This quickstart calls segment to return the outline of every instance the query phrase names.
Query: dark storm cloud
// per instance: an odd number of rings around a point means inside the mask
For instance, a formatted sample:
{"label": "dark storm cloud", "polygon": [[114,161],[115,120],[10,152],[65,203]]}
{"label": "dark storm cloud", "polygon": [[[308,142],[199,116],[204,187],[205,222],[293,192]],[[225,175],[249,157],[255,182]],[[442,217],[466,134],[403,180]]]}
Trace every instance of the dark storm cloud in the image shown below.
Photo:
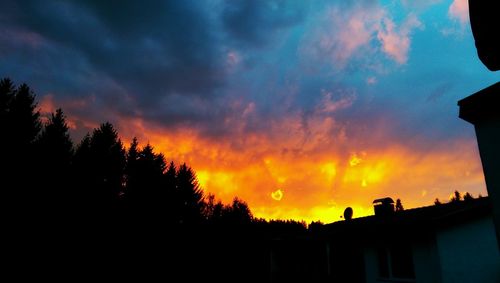
{"label": "dark storm cloud", "polygon": [[[1,15],[2,25],[12,33],[25,32],[37,37],[44,44],[37,47],[23,47],[23,57],[30,61],[23,72],[28,73],[44,69],[53,72],[51,80],[61,85],[68,84],[73,85],[62,92],[80,92],[97,93],[98,99],[114,101],[116,97],[108,92],[111,89],[131,96],[132,106],[115,102],[115,106],[123,107],[122,112],[129,113],[133,112],[128,108],[140,107],[146,110],[155,106],[156,101],[162,97],[174,94],[201,96],[211,96],[224,83],[223,64],[225,59],[223,51],[218,45],[218,39],[204,9],[191,1],[26,1],[15,2],[5,2],[6,9]],[[4,51],[11,59],[20,53],[3,43],[2,49],[12,49]],[[97,87],[89,89],[86,80],[93,80]],[[10,60],[14,68],[16,60]],[[61,93],[61,89],[49,89]],[[8,67],[4,67],[3,71],[8,72]],[[81,77],[81,81],[73,79]]]}
{"label": "dark storm cloud", "polygon": [[261,2],[261,1],[234,0],[236,1],[228,1],[222,12],[222,20],[228,33],[240,43],[252,45],[265,45],[268,40],[281,30],[287,27],[292,26],[302,21],[308,9],[308,5],[307,1],[302,2],[296,1],[288,1],[282,0]]}
{"label": "dark storm cloud", "polygon": [[[0,47],[1,61],[0,72],[2,76],[11,76],[15,79],[29,82],[43,95],[52,92],[61,101],[72,98],[92,100],[92,105],[84,109],[73,109],[80,115],[102,120],[113,120],[113,115],[144,118],[170,127],[190,125],[198,127],[205,132],[213,131],[217,135],[232,129],[223,130],[225,118],[238,116],[241,109],[227,106],[234,98],[233,93],[226,88],[229,64],[240,62],[228,62],[230,52],[238,51],[232,60],[261,57],[251,51],[254,46],[268,46],[281,37],[282,32],[303,20],[308,4],[300,2],[280,1],[263,2],[251,1],[30,1],[5,1],[0,17],[0,22],[3,26]],[[231,80],[237,81],[246,74],[233,74]],[[264,112],[273,111],[265,108]]]}
{"label": "dark storm cloud", "polygon": [[[235,56],[258,58],[259,54],[251,53],[254,46],[267,46],[280,38],[282,32],[303,20],[308,4],[286,1],[259,2],[255,1],[34,1],[6,1],[0,19],[3,28],[0,49],[2,55],[0,71],[3,76],[12,76],[16,79],[29,82],[43,95],[50,93],[56,95],[56,100],[62,101],[74,98],[93,102],[88,107],[71,110],[79,115],[102,120],[113,120],[113,116],[139,117],[171,127],[188,125],[198,127],[204,132],[212,132],[217,135],[231,131],[223,122],[228,117],[232,119],[240,114],[241,108],[228,106],[232,101],[247,98],[233,97],[233,92],[226,88],[228,77],[228,64],[238,64],[230,61],[228,54],[236,50]],[[233,74],[232,80],[238,82],[245,74]],[[276,111],[264,107],[264,112]]]}
{"label": "dark storm cloud", "polygon": [[[437,80],[435,75],[425,79],[421,78],[423,65],[416,65],[410,60],[416,55],[408,53],[408,65],[399,66],[384,53],[378,40],[381,30],[397,43],[413,44],[409,32],[400,32],[407,18],[405,14],[394,16],[376,0],[349,1],[264,1],[222,0],[134,1],[24,1],[4,0],[0,10],[0,77],[11,76],[17,83],[28,82],[40,96],[51,94],[69,114],[99,122],[124,118],[140,118],[168,128],[189,127],[206,135],[217,138],[257,133],[273,134],[269,129],[269,124],[282,122],[294,116],[301,117],[305,136],[312,132],[309,127],[317,117],[331,118],[351,136],[370,136],[373,120],[384,124],[396,124],[389,128],[391,138],[405,137],[408,129],[419,129],[429,123],[419,118],[425,112],[427,117],[441,116],[453,110],[448,101],[460,87],[454,82],[445,85],[446,80]],[[346,107],[331,106],[345,100],[345,91],[356,94]],[[420,52],[419,62],[437,61],[426,58],[431,52]],[[66,106],[70,100],[84,101],[83,106]],[[409,100],[423,95],[418,104]],[[325,103],[338,110],[328,112]],[[450,132],[451,127],[444,125],[444,133]],[[445,66],[451,62],[441,62],[439,66]],[[409,111],[404,106],[409,104],[413,106]],[[436,81],[432,85],[421,81]],[[422,85],[430,85],[424,89],[417,89]],[[332,92],[326,101],[324,94]]]}

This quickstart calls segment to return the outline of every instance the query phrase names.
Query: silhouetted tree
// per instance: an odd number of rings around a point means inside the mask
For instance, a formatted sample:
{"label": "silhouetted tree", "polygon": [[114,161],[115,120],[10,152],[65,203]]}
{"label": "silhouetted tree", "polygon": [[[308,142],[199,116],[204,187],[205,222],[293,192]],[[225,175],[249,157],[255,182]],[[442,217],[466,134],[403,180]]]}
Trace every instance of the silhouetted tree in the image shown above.
{"label": "silhouetted tree", "polygon": [[435,205],[441,205],[442,204],[440,200],[437,198],[436,198],[434,202]]}
{"label": "silhouetted tree", "polygon": [[165,184],[169,190],[174,191],[176,190],[177,186],[177,170],[175,165],[173,161],[171,161],[168,166],[165,173],[164,174]]}
{"label": "silhouetted tree", "polygon": [[13,143],[25,150],[32,147],[30,147],[41,130],[40,112],[36,110],[37,104],[35,101],[35,95],[27,84],[22,84],[17,88],[16,93],[10,104],[10,109],[9,113],[12,124],[13,135],[10,137]]}
{"label": "silhouetted tree", "polygon": [[232,208],[232,213],[234,216],[234,218],[243,223],[246,223],[252,221],[253,217],[252,213],[247,203],[241,199],[240,199],[236,197],[233,199]]}
{"label": "silhouetted tree", "polygon": [[220,200],[216,201],[215,199],[215,195],[211,193],[209,193],[206,198],[205,204],[204,205],[203,214],[206,220],[210,221],[211,222],[215,222],[219,221],[222,216],[222,212],[224,207],[221,201]]}
{"label": "silhouetted tree", "polygon": [[82,215],[91,209],[92,196],[89,192],[91,186],[93,186],[92,179],[92,164],[90,151],[91,139],[90,135],[88,132],[76,147],[71,168],[71,176],[74,195],[72,199],[74,206],[74,210]]}
{"label": "silhouetted tree", "polygon": [[462,196],[461,195],[459,191],[458,193],[457,189],[454,193],[454,195],[451,199],[451,202],[460,202],[462,200]]}
{"label": "silhouetted tree", "polygon": [[106,208],[110,209],[117,204],[121,192],[123,188],[122,185],[124,182],[124,172],[126,160],[125,151],[116,131],[111,123],[104,123],[98,128],[94,130],[90,140],[89,154],[90,170],[90,179],[91,183],[86,193],[90,193],[90,200],[100,208]]}
{"label": "silhouetted tree", "polygon": [[10,79],[4,79],[0,81],[0,114],[1,120],[0,124],[3,135],[1,143],[3,151],[1,160],[3,169],[4,195],[12,207],[24,213],[29,212],[32,208],[33,203],[37,200],[34,194],[37,188],[37,181],[34,174],[36,169],[33,144],[35,139],[39,133],[41,128],[40,114],[36,109],[35,95],[27,85],[23,84],[15,89],[14,85]]}
{"label": "silhouetted tree", "polygon": [[2,170],[2,185],[3,189],[1,193],[10,201],[13,193],[12,186],[15,180],[13,179],[14,167],[13,168],[15,146],[10,136],[13,135],[13,124],[11,112],[11,105],[15,95],[15,87],[13,83],[10,79],[7,78],[0,80],[0,131],[2,132],[2,136],[0,139],[0,147],[3,151],[2,158],[0,158],[0,163]]}
{"label": "silhouetted tree", "polygon": [[463,201],[469,202],[470,201],[474,199],[474,197],[468,192],[467,191],[463,197]]}
{"label": "silhouetted tree", "polygon": [[400,199],[398,198],[396,202],[396,208],[395,206],[396,211],[403,211],[404,209],[404,208]]}
{"label": "silhouetted tree", "polygon": [[253,217],[251,211],[246,202],[236,197],[235,197],[230,205],[223,207],[222,213],[222,217],[227,224],[235,225],[236,224],[248,224],[252,221]]}
{"label": "silhouetted tree", "polygon": [[72,194],[69,181],[70,167],[73,154],[73,145],[68,132],[68,127],[62,109],[57,109],[55,113],[52,113],[36,143],[38,170],[35,171],[40,174],[39,182],[40,192],[40,201],[45,201],[45,208],[61,209],[63,205],[69,204]]}
{"label": "silhouetted tree", "polygon": [[[15,94],[15,86],[11,80],[7,78],[3,78],[5,79],[0,80],[0,129],[4,132],[10,132],[11,123],[9,115],[10,114],[11,104]],[[3,148],[4,143],[8,141],[8,139],[0,139]]]}
{"label": "silhouetted tree", "polygon": [[317,221],[311,221],[311,222],[308,226],[308,230],[314,232],[319,231],[324,224],[320,221],[319,220]]}
{"label": "silhouetted tree", "polygon": [[155,154],[152,146],[148,143],[140,152],[138,156],[138,168],[142,182],[142,184],[151,186],[150,190],[159,190],[162,185],[163,174],[167,167],[163,154]]}
{"label": "silhouetted tree", "polygon": [[[254,218],[253,222],[259,222],[263,221],[263,222],[268,224],[275,233],[282,233],[299,232],[303,232],[307,229],[307,225],[305,221],[287,220],[271,220],[268,222],[262,219],[256,219]],[[317,227],[320,227],[324,224],[319,221],[317,222],[311,222],[312,226],[317,225]]]}
{"label": "silhouetted tree", "polygon": [[162,192],[166,195],[165,213],[166,213],[166,221],[171,224],[178,224],[181,217],[181,203],[181,198],[177,182],[177,170],[175,165],[173,161],[171,161],[168,166],[163,176],[163,183],[166,189]]}
{"label": "silhouetted tree", "polygon": [[127,199],[129,199],[132,192],[132,195],[139,185],[137,180],[138,176],[138,172],[137,171],[139,154],[138,141],[136,137],[134,137],[131,143],[127,152],[126,164],[125,168],[126,184],[125,192],[127,196]]}
{"label": "silhouetted tree", "polygon": [[[155,154],[152,146],[148,143],[143,149],[138,152],[137,157],[135,161],[130,160],[135,167],[129,168],[134,170],[132,175],[128,175],[129,180],[134,182],[128,185],[128,197],[132,206],[136,209],[136,213],[142,212],[143,216],[147,216],[150,220],[155,221],[161,218],[165,218],[167,213],[167,188],[164,182],[164,173],[167,167],[165,160],[162,154]],[[133,156],[136,147],[133,143],[131,146]],[[129,158],[131,158],[131,153],[129,150]]]}
{"label": "silhouetted tree", "polygon": [[[236,196],[230,204],[225,205],[211,194],[205,199],[194,170],[185,164],[177,166],[172,161],[167,165],[163,154],[154,152],[153,146],[148,144],[141,150],[135,137],[126,152],[116,131],[110,123],[102,124],[90,134],[86,134],[74,150],[65,116],[61,109],[57,109],[42,127],[34,95],[27,85],[16,86],[8,79],[0,80],[0,129],[4,135],[0,139],[4,151],[0,160],[2,179],[0,189],[4,200],[18,211],[12,221],[31,229],[26,234],[30,239],[24,243],[37,242],[41,243],[57,256],[58,248],[65,249],[63,259],[73,263],[71,254],[81,255],[83,250],[95,260],[126,264],[138,250],[155,251],[176,260],[182,274],[186,271],[196,270],[202,277],[219,267],[221,273],[231,269],[234,274],[255,274],[252,264],[260,263],[262,275],[268,270],[266,260],[269,256],[268,240],[285,233],[289,234],[306,232],[305,222],[255,219],[247,203]],[[192,258],[213,254],[210,264],[192,265]],[[155,228],[165,226],[170,228],[174,222],[195,229],[183,229],[179,226],[165,234]],[[110,211],[138,213],[140,222],[130,221],[129,213],[119,215],[109,214]],[[114,256],[101,258],[101,247]],[[200,234],[192,231],[202,232],[209,245],[199,240]],[[41,220],[42,225],[34,226],[30,219]],[[26,212],[26,217],[19,219],[19,211]],[[141,235],[130,235],[132,230],[139,231]],[[142,260],[147,257],[143,254],[136,256]],[[51,209],[58,214],[46,214]],[[173,241],[168,240],[165,236],[172,236]],[[64,219],[54,217],[60,214]],[[235,253],[234,244],[239,248]],[[122,207],[123,203],[131,205]]]}
{"label": "silhouetted tree", "polygon": [[176,175],[177,187],[178,205],[180,216],[179,223],[184,224],[190,224],[199,223],[203,218],[203,214],[204,199],[203,192],[200,187],[193,170],[184,163],[179,168]]}

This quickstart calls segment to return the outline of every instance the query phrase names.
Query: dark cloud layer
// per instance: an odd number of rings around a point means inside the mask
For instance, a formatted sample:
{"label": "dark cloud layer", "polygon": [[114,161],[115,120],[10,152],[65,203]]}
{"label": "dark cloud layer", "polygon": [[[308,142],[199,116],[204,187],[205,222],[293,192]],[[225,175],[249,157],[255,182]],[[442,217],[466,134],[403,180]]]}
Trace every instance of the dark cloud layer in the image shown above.
{"label": "dark cloud layer", "polygon": [[[189,126],[213,138],[267,132],[271,122],[279,123],[293,116],[301,118],[304,136],[310,135],[309,125],[316,119],[334,119],[338,128],[346,128],[349,135],[367,137],[372,136],[367,129],[375,129],[374,121],[394,124],[385,129],[392,138],[410,139],[406,129],[426,128],[418,113],[441,116],[441,109],[457,83],[444,77],[427,88],[407,88],[412,84],[418,84],[420,69],[407,62],[412,76],[404,75],[404,68],[386,54],[399,54],[400,50],[388,49],[390,53],[384,53],[385,48],[394,48],[403,43],[403,52],[408,52],[412,25],[408,19],[418,22],[415,15],[400,14],[395,17],[377,1],[272,1],[219,0],[147,1],[23,1],[5,0],[0,11],[0,75],[30,83],[42,97],[50,94],[72,114],[95,122],[137,118],[171,129]],[[442,129],[456,132],[458,127],[438,123]],[[72,100],[85,101],[85,107],[67,103]],[[431,139],[439,139],[446,135],[425,134]],[[410,98],[417,95],[425,97],[413,103]],[[413,104],[413,110],[408,111],[401,105]]]}
{"label": "dark cloud layer", "polygon": [[[211,96],[224,82],[223,63],[225,59],[212,25],[204,11],[189,1],[76,1],[72,2],[62,1],[24,1],[20,2],[8,2],[8,15],[2,15],[2,23],[5,29],[17,33],[22,32],[30,34],[43,43],[39,46],[25,47],[23,51],[32,65],[26,67],[25,73],[31,72],[33,68],[50,69],[54,76],[44,78],[62,84],[73,84],[63,92],[80,92],[97,93],[99,99],[106,100],[106,96],[111,95],[110,88],[132,96],[133,105],[119,105],[123,107],[154,109],[156,102],[163,97],[175,94],[203,96]],[[81,77],[82,81],[69,82],[64,80],[69,72],[71,77]],[[83,80],[93,80],[98,86],[89,89]],[[6,50],[8,57],[17,54],[16,50]],[[62,92],[56,87],[50,90],[56,92]],[[124,113],[131,112],[123,109]]]}
{"label": "dark cloud layer", "polygon": [[308,6],[307,2],[278,0],[262,2],[241,0],[227,1],[222,13],[222,19],[224,26],[228,33],[240,43],[258,46],[263,45],[273,37],[278,36],[279,32],[302,21],[307,12]]}

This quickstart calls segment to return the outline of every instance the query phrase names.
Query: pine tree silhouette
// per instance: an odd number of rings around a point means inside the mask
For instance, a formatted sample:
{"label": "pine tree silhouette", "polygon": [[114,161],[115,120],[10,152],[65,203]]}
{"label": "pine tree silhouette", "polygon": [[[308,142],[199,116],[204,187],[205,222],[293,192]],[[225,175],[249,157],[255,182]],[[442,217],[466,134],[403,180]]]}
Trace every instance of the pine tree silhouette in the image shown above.
{"label": "pine tree silhouette", "polygon": [[0,170],[0,176],[2,180],[2,194],[4,198],[10,202],[15,195],[13,185],[15,184],[13,176],[15,169],[13,165],[15,154],[13,140],[9,137],[13,135],[13,124],[11,110],[11,105],[15,95],[15,87],[13,83],[10,79],[7,78],[0,80],[0,131],[3,133],[0,139],[0,146],[3,150],[3,155],[0,159],[0,163],[2,170]]}
{"label": "pine tree silhouette", "polygon": [[404,208],[400,199],[397,199],[395,209],[397,211],[403,211],[404,209]]}
{"label": "pine tree silhouette", "polygon": [[90,206],[91,202],[91,195],[88,191],[92,184],[91,179],[92,172],[91,168],[92,166],[90,152],[90,140],[91,142],[90,134],[87,133],[82,139],[76,148],[71,168],[71,184],[75,197],[71,201],[74,205],[74,210],[80,217],[84,217],[91,210]]}
{"label": "pine tree silhouette", "polygon": [[177,195],[179,196],[178,203],[180,216],[179,221],[180,224],[197,224],[201,222],[203,218],[204,197],[203,192],[200,187],[193,170],[184,163],[179,168],[176,175],[177,185]]}
{"label": "pine tree silhouette", "polygon": [[[7,131],[9,124],[9,117],[11,104],[15,94],[15,86],[11,80],[7,78],[0,80],[0,127],[3,131]],[[7,140],[2,139],[0,142],[4,143]]]}
{"label": "pine tree silhouette", "polygon": [[94,191],[95,200],[101,203],[102,206],[110,208],[117,204],[120,192],[122,192],[122,186],[124,179],[124,172],[126,159],[125,155],[125,151],[116,131],[111,123],[105,123],[93,132],[90,143],[90,154],[92,165],[94,188],[99,191]]}
{"label": "pine tree silhouette", "polygon": [[22,214],[30,214],[34,207],[37,201],[35,195],[37,187],[35,160],[34,142],[40,131],[41,127],[40,115],[36,108],[35,95],[27,85],[23,84],[15,89],[14,85],[10,79],[4,79],[0,81],[0,115],[2,119],[0,123],[5,138],[2,139],[1,145],[4,150],[2,158],[2,168],[5,168],[3,179],[5,186],[3,192],[8,206]]}
{"label": "pine tree silhouette", "polygon": [[70,138],[65,116],[61,109],[57,109],[55,113],[52,113],[50,118],[36,142],[36,152],[38,167],[36,171],[40,175],[39,182],[39,202],[42,202],[39,207],[43,210],[53,210],[61,214],[67,213],[67,209],[72,207],[72,199],[76,197],[74,190],[70,185],[70,168],[73,155],[73,144]]}
{"label": "pine tree silhouette", "polygon": [[125,195],[126,209],[132,209],[132,205],[136,205],[133,203],[134,195],[140,186],[138,178],[138,174],[137,170],[138,164],[139,146],[138,141],[136,137],[134,137],[131,143],[127,152],[125,171]]}
{"label": "pine tree silhouette", "polygon": [[463,201],[468,202],[474,199],[474,197],[468,192],[466,192],[463,197]]}
{"label": "pine tree silhouette", "polygon": [[30,147],[39,133],[41,129],[40,112],[36,110],[37,104],[35,101],[35,95],[31,90],[28,85],[22,84],[17,89],[14,98],[11,102],[10,109],[11,121],[13,124],[13,143],[25,148]]}
{"label": "pine tree silhouette", "polygon": [[221,219],[223,216],[224,206],[220,200],[216,201],[215,196],[214,194],[209,193],[207,196],[204,207],[204,211],[203,214],[206,220],[211,224],[220,223]]}
{"label": "pine tree silhouette", "polygon": [[227,206],[223,213],[223,216],[230,225],[236,225],[247,224],[251,222],[253,218],[253,216],[247,203],[240,199],[235,197],[231,205]]}
{"label": "pine tree silhouette", "polygon": [[164,191],[168,190],[164,183],[164,173],[167,167],[163,155],[159,154],[155,154],[152,146],[148,144],[141,150],[137,152],[137,140],[133,141],[129,150],[127,169],[127,180],[131,183],[127,183],[127,198],[130,202],[131,207],[136,215],[154,222],[160,221],[161,218],[163,221],[166,216],[164,212],[167,200]]}
{"label": "pine tree silhouette", "polygon": [[459,191],[455,190],[454,194],[450,201],[451,202],[460,202],[462,199],[461,193]]}
{"label": "pine tree silhouette", "polygon": [[179,224],[179,219],[181,219],[180,206],[181,201],[179,191],[177,185],[177,170],[175,165],[173,161],[171,161],[168,166],[163,176],[163,182],[165,189],[163,192],[166,202],[164,211],[166,220],[170,225],[174,225]]}
{"label": "pine tree silhouette", "polygon": [[[251,266],[269,254],[263,241],[282,233],[301,233],[305,231],[305,223],[286,221],[269,222],[254,218],[248,204],[236,196],[230,204],[225,205],[213,195],[204,196],[193,169],[186,164],[176,166],[173,161],[167,164],[164,154],[154,152],[153,146],[148,144],[141,149],[135,137],[126,153],[116,130],[111,123],[105,123],[85,136],[74,150],[65,116],[61,109],[57,109],[42,127],[33,92],[24,84],[17,87],[8,78],[0,81],[0,128],[4,134],[0,142],[5,152],[0,159],[2,179],[1,194],[11,212],[6,216],[26,229],[11,229],[30,237],[24,244],[30,249],[38,244],[44,246],[42,254],[64,254],[63,259],[68,262],[90,256],[103,264],[113,262],[137,269],[147,254],[139,252],[138,258],[134,252],[146,250],[169,256],[170,262],[177,259],[176,272],[181,275],[196,269],[201,278],[217,269],[221,274],[229,268],[235,275],[255,273]],[[209,263],[194,264],[192,259],[207,255],[215,255]],[[155,264],[165,266],[166,262],[157,263],[156,258],[146,262],[149,267]],[[208,238],[211,245],[199,241],[199,234]],[[256,241],[254,236],[260,234],[262,242]],[[240,249],[234,254],[235,241]]]}

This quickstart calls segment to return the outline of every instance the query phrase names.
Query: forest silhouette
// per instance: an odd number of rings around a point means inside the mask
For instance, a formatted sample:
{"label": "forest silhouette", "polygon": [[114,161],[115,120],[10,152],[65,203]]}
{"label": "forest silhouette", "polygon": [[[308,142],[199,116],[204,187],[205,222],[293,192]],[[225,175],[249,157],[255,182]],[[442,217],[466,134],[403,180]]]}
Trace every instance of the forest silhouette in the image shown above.
{"label": "forest silhouette", "polygon": [[[200,186],[194,170],[187,164],[176,164],[154,150],[154,146],[148,143],[141,145],[135,137],[126,149],[112,123],[106,122],[85,135],[77,145],[71,140],[64,110],[58,109],[43,120],[38,109],[35,94],[26,83],[16,86],[9,78],[0,80],[0,147],[3,151],[0,161],[2,204],[4,220],[2,227],[6,268],[21,280],[34,278],[74,280],[161,280],[187,282],[197,281],[218,282],[319,282],[325,281],[325,253],[321,245],[324,240],[324,224],[319,222],[306,223],[292,220],[266,220],[254,217],[247,203],[236,196],[230,204],[224,204],[212,194],[206,194]],[[354,259],[332,265],[339,278],[347,274],[349,278],[354,274],[361,278],[360,267],[356,260],[357,246],[343,246],[342,241],[336,247],[338,252]],[[436,198],[434,211],[474,203],[474,198],[468,192],[463,196],[456,190],[447,207]],[[393,213],[404,215],[402,200],[397,199]],[[352,220],[352,208],[347,208],[344,216],[346,220]]]}
{"label": "forest silhouette", "polygon": [[[27,84],[16,86],[12,80],[5,78],[0,81],[0,127],[3,133],[0,146],[4,151],[1,161],[3,205],[7,218],[5,228],[9,250],[9,261],[19,268],[28,269],[19,273],[25,275],[36,274],[50,277],[77,278],[100,276],[116,279],[122,276],[127,279],[129,275],[160,277],[164,279],[179,278],[183,281],[198,280],[216,280],[222,282],[267,280],[270,275],[270,242],[279,235],[299,235],[307,232],[305,222],[276,220],[268,221],[254,217],[246,202],[236,197],[230,204],[224,204],[213,195],[204,193],[197,180],[195,171],[188,164],[176,164],[154,150],[151,144],[141,145],[135,137],[127,150],[113,125],[106,121],[76,144],[71,140],[65,114],[62,109],[58,109],[43,122],[37,106],[35,94]],[[244,278],[234,278],[245,274]]]}

